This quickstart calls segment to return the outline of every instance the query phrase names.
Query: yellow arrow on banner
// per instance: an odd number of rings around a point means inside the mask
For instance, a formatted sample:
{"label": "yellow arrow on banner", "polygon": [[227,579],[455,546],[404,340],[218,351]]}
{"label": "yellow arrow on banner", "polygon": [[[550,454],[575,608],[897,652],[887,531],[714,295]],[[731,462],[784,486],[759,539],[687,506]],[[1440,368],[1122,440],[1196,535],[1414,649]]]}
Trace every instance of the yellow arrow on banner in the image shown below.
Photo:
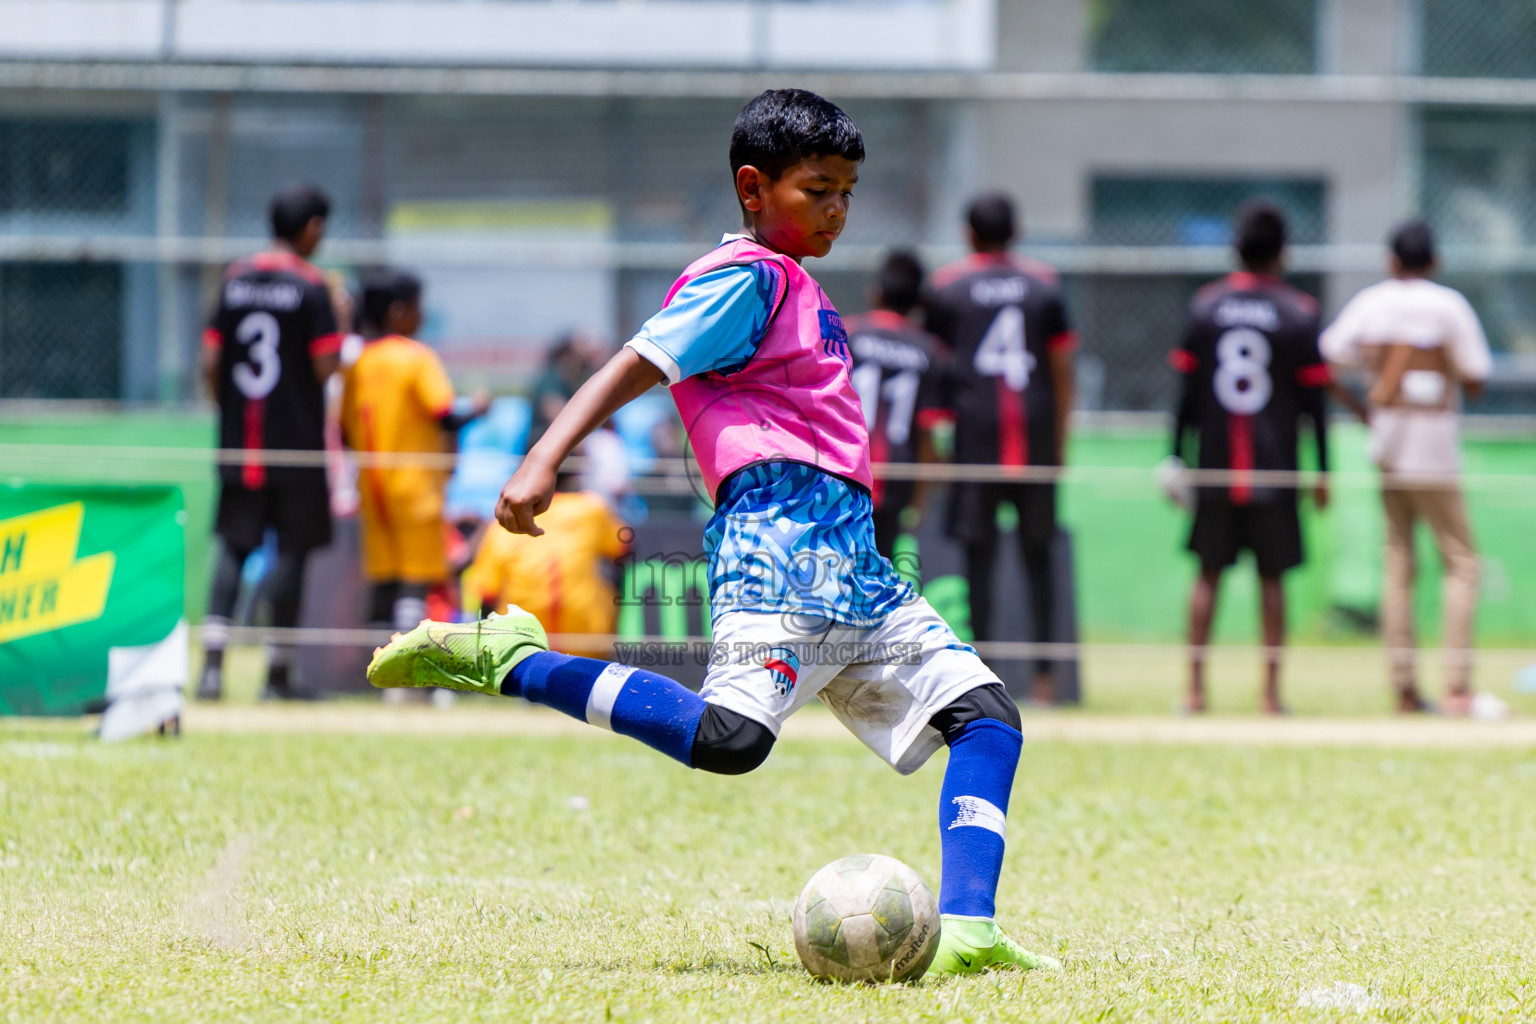
{"label": "yellow arrow on banner", "polygon": [[84,502],[74,502],[0,521],[0,643],[94,620],[103,614],[115,566],[115,555],[108,551],[75,561],[84,514]]}

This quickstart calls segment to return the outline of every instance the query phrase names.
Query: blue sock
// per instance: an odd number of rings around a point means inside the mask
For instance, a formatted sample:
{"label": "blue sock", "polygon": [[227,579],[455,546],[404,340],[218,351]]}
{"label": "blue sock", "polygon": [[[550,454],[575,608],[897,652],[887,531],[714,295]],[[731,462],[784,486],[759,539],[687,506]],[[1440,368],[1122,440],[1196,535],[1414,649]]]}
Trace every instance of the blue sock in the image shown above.
{"label": "blue sock", "polygon": [[939,906],[941,914],[990,919],[995,916],[995,899],[1005,848],[1006,819],[1009,797],[1022,745],[1022,734],[997,719],[980,719],[967,724],[950,745],[949,758],[941,791],[939,814],[942,866]]}
{"label": "blue sock", "polygon": [[640,669],[599,660],[541,651],[522,660],[503,681],[500,689],[505,696],[519,696],[587,722],[636,739],[689,767],[696,729],[706,706],[700,697],[672,679]]}

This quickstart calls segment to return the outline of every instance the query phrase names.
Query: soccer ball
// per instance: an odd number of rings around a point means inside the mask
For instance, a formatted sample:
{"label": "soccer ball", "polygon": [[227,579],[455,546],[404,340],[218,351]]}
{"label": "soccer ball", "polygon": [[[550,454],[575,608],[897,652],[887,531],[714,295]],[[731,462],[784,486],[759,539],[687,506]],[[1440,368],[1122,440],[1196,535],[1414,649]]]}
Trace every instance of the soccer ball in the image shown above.
{"label": "soccer ball", "polygon": [[940,918],[934,893],[910,867],[892,857],[875,854],[858,854],[836,860],[815,873],[802,892],[794,909],[793,928],[797,953],[808,971],[817,978],[849,982],[904,981],[920,977],[929,967],[939,949]]}

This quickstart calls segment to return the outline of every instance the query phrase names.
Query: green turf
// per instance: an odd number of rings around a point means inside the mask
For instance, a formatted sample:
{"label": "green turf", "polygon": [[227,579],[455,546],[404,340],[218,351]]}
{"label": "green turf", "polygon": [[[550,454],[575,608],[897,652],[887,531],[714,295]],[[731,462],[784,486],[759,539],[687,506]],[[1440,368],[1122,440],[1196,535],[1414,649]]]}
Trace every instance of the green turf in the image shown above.
{"label": "green turf", "polygon": [[1001,917],[1021,940],[1066,959],[1063,976],[995,976],[897,988],[848,988],[812,983],[795,962],[788,920],[791,899],[817,866],[860,849],[893,853],[938,882],[934,810],[940,764],[902,780],[852,742],[786,742],[762,771],[737,780],[693,775],[620,738],[202,736],[101,747],[69,729],[7,726],[0,733],[0,1020],[805,1021],[1518,1021],[1536,1017],[1536,861],[1536,762],[1530,753],[1031,745],[1012,802],[1011,854],[1000,898]]}

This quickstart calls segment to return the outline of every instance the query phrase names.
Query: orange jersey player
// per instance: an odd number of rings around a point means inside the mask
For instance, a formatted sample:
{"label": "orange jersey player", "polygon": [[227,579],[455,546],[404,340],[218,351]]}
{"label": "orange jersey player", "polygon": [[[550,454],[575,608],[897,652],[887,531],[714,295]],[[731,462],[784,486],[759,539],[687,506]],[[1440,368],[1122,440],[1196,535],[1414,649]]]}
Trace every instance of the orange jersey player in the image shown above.
{"label": "orange jersey player", "polygon": [[[617,610],[615,590],[603,572],[604,564],[628,553],[632,533],[603,497],[591,492],[562,490],[554,495],[540,521],[545,531],[541,536],[515,535],[493,522],[488,529],[469,571],[469,592],[479,596],[486,611],[504,611],[510,603],[533,613],[555,634],[611,634],[616,626]],[[611,654],[611,649],[599,644],[559,645],[566,653],[593,655]]]}
{"label": "orange jersey player", "polygon": [[410,629],[425,616],[425,592],[448,576],[442,514],[449,469],[429,459],[449,451],[449,439],[469,420],[483,413],[489,401],[483,397],[467,404],[459,400],[435,350],[411,337],[422,324],[420,280],[406,272],[388,271],[370,278],[364,285],[363,318],[370,339],[347,374],[340,419],[348,446],[361,453],[420,453],[430,458],[397,465],[365,464],[358,477],[364,574],[373,587],[371,621],[392,623],[396,629]]}

